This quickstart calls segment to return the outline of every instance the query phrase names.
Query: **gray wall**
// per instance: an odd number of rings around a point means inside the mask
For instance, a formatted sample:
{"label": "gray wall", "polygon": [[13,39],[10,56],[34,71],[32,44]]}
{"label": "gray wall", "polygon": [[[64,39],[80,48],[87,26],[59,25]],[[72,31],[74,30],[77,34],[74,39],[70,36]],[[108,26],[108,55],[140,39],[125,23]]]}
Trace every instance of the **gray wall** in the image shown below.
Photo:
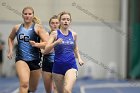
{"label": "gray wall", "polygon": [[[79,48],[81,52],[81,55],[85,62],[85,64],[83,67],[79,67],[79,77],[85,76],[89,75],[97,79],[106,78],[106,74],[108,73],[108,67],[109,63],[115,63],[117,66],[117,72],[116,72],[119,76],[121,78],[125,78],[126,54],[126,47],[125,49],[126,43],[125,34],[122,33],[126,31],[125,27],[125,23],[122,22],[126,20],[121,19],[124,17],[121,6],[122,2],[119,0],[86,0],[88,1],[82,0],[72,0],[68,1],[64,0],[44,0],[40,1],[28,0],[19,0],[21,1],[14,0],[10,1],[6,0],[1,0],[0,3],[0,11],[2,12],[0,16],[0,26],[3,37],[6,43],[4,57],[3,71],[7,76],[11,76],[15,75],[14,68],[14,60],[8,60],[6,57],[7,44],[7,40],[8,36],[11,31],[12,27],[16,24],[17,24],[23,21],[22,20],[21,16],[19,16],[19,12],[22,11],[23,7],[27,6],[28,5],[32,6],[35,10],[35,15],[40,16],[38,17],[42,20],[43,24],[48,26],[48,21],[51,16],[55,14],[57,14],[62,11],[69,11],[72,15],[72,22],[71,29],[73,29],[78,35],[78,42]],[[125,1],[127,0],[122,0]]]}

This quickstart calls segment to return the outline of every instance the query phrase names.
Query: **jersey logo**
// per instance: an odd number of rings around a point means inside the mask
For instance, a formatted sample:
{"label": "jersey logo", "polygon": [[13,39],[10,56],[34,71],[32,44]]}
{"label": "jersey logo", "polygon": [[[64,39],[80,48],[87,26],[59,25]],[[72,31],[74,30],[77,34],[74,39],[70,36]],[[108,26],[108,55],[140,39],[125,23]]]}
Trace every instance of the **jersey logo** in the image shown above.
{"label": "jersey logo", "polygon": [[29,42],[30,38],[29,36],[25,36],[24,34],[19,34],[19,40],[22,40],[26,42]]}

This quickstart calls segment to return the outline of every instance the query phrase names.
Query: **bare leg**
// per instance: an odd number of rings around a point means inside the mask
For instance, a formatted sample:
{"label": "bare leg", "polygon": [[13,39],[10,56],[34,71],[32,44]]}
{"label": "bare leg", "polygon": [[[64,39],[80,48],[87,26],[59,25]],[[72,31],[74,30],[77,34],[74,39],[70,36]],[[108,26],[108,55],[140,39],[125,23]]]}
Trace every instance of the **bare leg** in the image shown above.
{"label": "bare leg", "polygon": [[56,87],[54,80],[52,83],[53,91],[53,93],[58,93]]}
{"label": "bare leg", "polygon": [[51,93],[52,89],[52,73],[43,71],[42,73],[43,81],[44,79],[44,84],[46,92],[47,93]]}
{"label": "bare leg", "polygon": [[76,78],[77,70],[75,69],[69,69],[66,73],[64,77],[64,92],[62,93],[72,93],[72,89],[74,84],[76,80]]}
{"label": "bare leg", "polygon": [[64,80],[64,76],[60,74],[53,73],[53,79],[55,83],[57,92],[59,93],[63,93],[63,86]]}
{"label": "bare leg", "polygon": [[30,76],[29,85],[29,89],[31,92],[35,92],[37,88],[40,78],[41,73],[41,69],[37,69],[39,70],[35,70],[31,71]]}
{"label": "bare leg", "polygon": [[26,62],[19,60],[21,61],[16,62],[16,68],[19,79],[20,83],[19,92],[22,93],[27,93],[29,86],[29,80],[30,74],[30,70]]}

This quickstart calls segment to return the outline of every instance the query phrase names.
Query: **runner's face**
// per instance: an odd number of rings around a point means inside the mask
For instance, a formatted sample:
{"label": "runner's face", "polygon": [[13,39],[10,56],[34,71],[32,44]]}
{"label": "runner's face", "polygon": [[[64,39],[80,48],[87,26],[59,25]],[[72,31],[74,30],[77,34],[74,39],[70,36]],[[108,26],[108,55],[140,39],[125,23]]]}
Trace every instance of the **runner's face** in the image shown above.
{"label": "runner's face", "polygon": [[25,23],[29,23],[32,22],[33,18],[33,11],[31,9],[28,9],[24,10],[23,14],[23,18]]}
{"label": "runner's face", "polygon": [[57,19],[51,19],[50,26],[52,31],[54,31],[58,29],[59,27],[59,20]]}
{"label": "runner's face", "polygon": [[65,14],[61,16],[61,20],[60,21],[61,27],[67,29],[69,27],[71,20],[70,15],[66,14]]}

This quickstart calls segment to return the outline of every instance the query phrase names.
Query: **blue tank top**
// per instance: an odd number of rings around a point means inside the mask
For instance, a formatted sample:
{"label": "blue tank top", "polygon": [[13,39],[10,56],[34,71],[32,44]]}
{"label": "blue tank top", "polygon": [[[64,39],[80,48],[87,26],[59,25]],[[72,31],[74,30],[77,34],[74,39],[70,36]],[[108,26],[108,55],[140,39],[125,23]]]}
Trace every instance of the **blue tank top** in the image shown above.
{"label": "blue tank top", "polygon": [[[55,54],[54,51],[50,53],[43,56],[46,60],[47,59],[48,62],[54,62],[54,58]],[[51,31],[47,29],[45,30],[48,31],[49,35],[51,34]]]}
{"label": "blue tank top", "polygon": [[35,47],[32,47],[30,43],[29,44],[29,40],[32,40],[36,42],[40,42],[40,38],[39,37],[36,33],[34,29],[34,25],[36,24],[33,24],[30,28],[26,29],[24,28],[23,24],[21,24],[16,34],[17,38],[18,45],[17,46],[16,54],[16,58],[21,59],[27,61],[40,60],[40,56],[41,52],[40,54],[40,49]]}
{"label": "blue tank top", "polygon": [[74,40],[72,34],[71,30],[70,32],[69,30],[68,35],[64,35],[59,31],[61,30],[57,30],[57,39],[62,38],[63,40],[63,42],[62,43],[57,45],[54,47],[55,55],[55,60],[54,58],[55,62],[68,62],[74,60],[75,60],[74,51],[74,47],[75,45]]}

